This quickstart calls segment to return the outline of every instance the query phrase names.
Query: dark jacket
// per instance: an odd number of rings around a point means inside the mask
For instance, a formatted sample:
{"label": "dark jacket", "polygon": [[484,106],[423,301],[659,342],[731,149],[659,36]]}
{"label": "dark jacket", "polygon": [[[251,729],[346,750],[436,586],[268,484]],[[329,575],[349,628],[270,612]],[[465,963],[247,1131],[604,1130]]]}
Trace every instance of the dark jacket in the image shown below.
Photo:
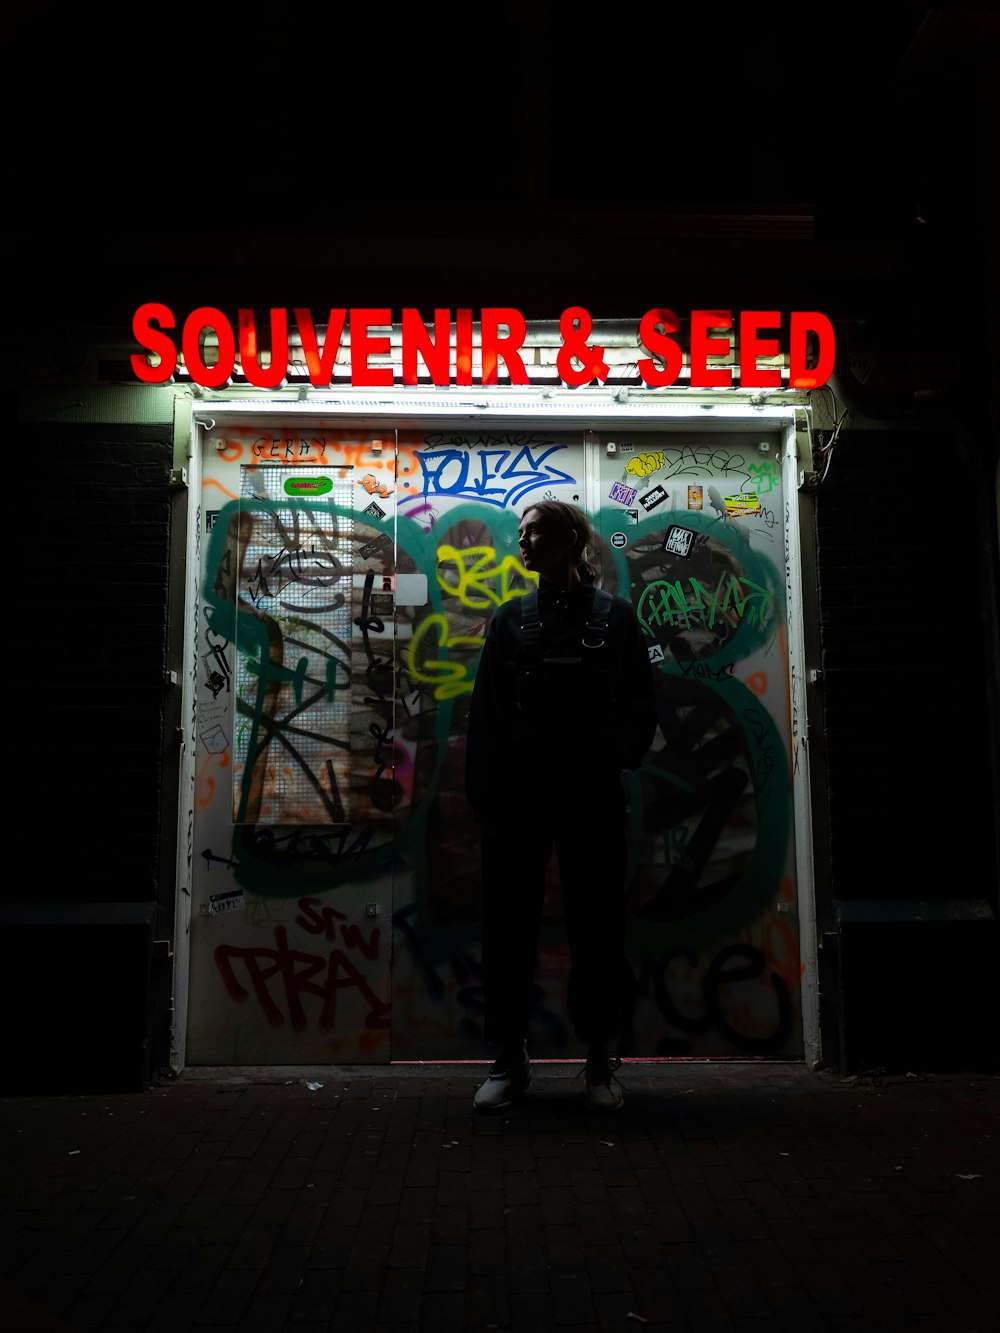
{"label": "dark jacket", "polygon": [[477,672],[470,708],[466,748],[466,794],[477,816],[499,799],[515,803],[556,790],[575,791],[588,779],[617,781],[622,768],[639,768],[656,732],[656,712],[653,673],[639,623],[630,602],[613,596],[600,647],[585,647],[583,640],[593,609],[596,588],[582,583],[568,592],[542,583],[539,589],[540,638],[533,644],[524,631],[522,597],[501,604],[490,623]]}

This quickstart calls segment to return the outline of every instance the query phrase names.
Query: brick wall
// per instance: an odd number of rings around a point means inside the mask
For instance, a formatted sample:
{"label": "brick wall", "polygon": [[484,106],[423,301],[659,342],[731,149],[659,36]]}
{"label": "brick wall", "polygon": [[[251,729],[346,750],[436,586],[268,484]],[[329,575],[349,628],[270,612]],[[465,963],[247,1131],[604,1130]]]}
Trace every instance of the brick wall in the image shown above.
{"label": "brick wall", "polygon": [[936,433],[860,431],[842,435],[817,500],[825,717],[836,897],[963,897],[983,890],[974,868],[991,863],[993,813],[984,626],[983,549],[975,517],[976,474],[965,465],[954,443]]}
{"label": "brick wall", "polygon": [[836,942],[838,995],[827,994],[825,1005],[837,1011],[839,1049],[825,1050],[826,1059],[848,1069],[874,1067],[923,1069],[996,1067],[997,1043],[990,1015],[997,944],[996,897],[996,792],[991,753],[989,618],[992,552],[985,540],[981,489],[987,482],[974,450],[948,431],[876,430],[842,434],[816,502],[833,906],[827,918],[839,922]]}
{"label": "brick wall", "polygon": [[151,948],[158,891],[173,892],[158,882],[170,499],[167,485],[172,449],[168,427],[77,425],[20,427],[19,442],[30,465],[21,472],[15,510],[21,512],[27,557],[16,564],[18,620],[8,638],[9,650],[22,667],[13,701],[21,739],[11,757],[18,799],[10,829],[25,855],[4,886],[4,1002],[10,1030],[4,1081],[18,1089],[74,1090],[140,1087],[148,1076]]}

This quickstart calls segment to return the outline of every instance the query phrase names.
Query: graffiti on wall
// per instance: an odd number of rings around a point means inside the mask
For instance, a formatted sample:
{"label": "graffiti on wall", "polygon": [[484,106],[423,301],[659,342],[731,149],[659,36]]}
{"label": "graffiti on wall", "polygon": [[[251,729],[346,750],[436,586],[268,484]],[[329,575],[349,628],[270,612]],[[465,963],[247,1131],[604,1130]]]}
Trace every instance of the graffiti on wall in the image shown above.
{"label": "graffiti on wall", "polygon": [[[242,496],[220,503],[205,562],[205,611],[199,628],[203,685],[218,700],[235,691],[239,735],[227,739],[217,724],[200,729],[199,791],[211,801],[227,755],[243,746],[244,774],[229,845],[200,848],[256,899],[299,903],[294,944],[283,921],[254,946],[220,946],[215,963],[229,998],[256,1008],[265,1023],[336,1028],[338,999],[347,992],[364,1001],[368,1026],[388,1024],[388,1002],[365,976],[366,948],[384,948],[375,931],[363,939],[336,916],[339,893],[392,870],[398,894],[392,914],[402,981],[393,990],[393,1051],[417,1050],[423,1032],[466,1046],[481,1036],[478,843],[464,799],[464,735],[478,657],[494,610],[532,585],[517,553],[518,514],[534,497],[576,498],[581,482],[581,450],[544,435],[442,434],[398,440],[395,475],[372,465],[371,453],[318,438],[258,446],[317,464],[355,464],[354,498],[282,499],[277,518],[264,497]],[[753,544],[773,524],[765,506],[749,519],[688,505],[688,488],[768,495],[776,488],[774,464],[741,461],[733,451],[702,444],[644,450],[631,457],[623,474],[635,512],[624,549],[600,540],[595,556],[605,585],[632,598],[645,633],[657,686],[659,734],[640,772],[627,775],[633,861],[629,876],[630,943],[643,1002],[671,1035],[658,1037],[659,1054],[696,1050],[709,1034],[734,1051],[779,1051],[789,1042],[797,984],[797,956],[779,966],[766,942],[752,938],[777,899],[787,863],[790,822],[788,748],[768,699],[770,675],[783,682],[784,570]],[[277,757],[312,789],[324,817],[268,821],[251,793]],[[555,1041],[567,1040],[566,1018],[542,979],[534,1016]],[[392,577],[426,573],[427,600],[416,606],[394,604]],[[302,748],[302,736],[317,735],[325,759],[343,749],[350,762],[345,781]],[[267,522],[274,530],[269,553],[247,563],[248,530]],[[332,635],[314,609],[347,608],[347,631]],[[329,708],[340,697],[350,715],[332,734]],[[546,928],[559,944],[559,907],[554,897]],[[323,934],[323,949],[301,948],[301,931]],[[690,533],[690,541],[666,540],[672,528]]]}
{"label": "graffiti on wall", "polygon": [[554,460],[564,461],[567,447],[538,434],[513,432],[501,434],[449,435],[428,434],[415,458],[419,472],[402,485],[407,493],[400,502],[400,512],[410,513],[412,507],[444,499],[453,501],[472,500],[498,509],[515,510],[542,489],[561,484],[574,484],[576,479]]}
{"label": "graffiti on wall", "polygon": [[240,1004],[253,1000],[267,1024],[278,1029],[287,1023],[297,1033],[308,1025],[307,1005],[315,1008],[315,1023],[323,1031],[337,1026],[338,1002],[346,990],[356,991],[368,1008],[363,1021],[368,1029],[388,1029],[390,1004],[376,995],[364,975],[364,963],[378,959],[381,930],[376,927],[366,935],[359,926],[346,922],[345,914],[315,898],[300,898],[295,924],[310,935],[321,936],[330,947],[324,952],[308,953],[289,944],[287,927],[279,923],[273,927],[273,945],[236,946],[222,943],[215,948],[215,961],[229,997]]}

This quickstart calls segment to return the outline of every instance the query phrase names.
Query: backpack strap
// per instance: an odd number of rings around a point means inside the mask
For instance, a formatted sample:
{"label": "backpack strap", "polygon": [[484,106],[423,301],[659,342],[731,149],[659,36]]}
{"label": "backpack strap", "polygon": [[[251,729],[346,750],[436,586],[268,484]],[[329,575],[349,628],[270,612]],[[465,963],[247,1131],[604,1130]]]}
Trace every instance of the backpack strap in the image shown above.
{"label": "backpack strap", "polygon": [[[586,648],[599,648],[604,645],[613,599],[612,594],[604,589],[596,589],[589,618],[584,630],[581,643]],[[537,586],[519,599],[521,618],[522,641],[525,647],[535,648],[541,645],[542,623],[539,608],[539,597]]]}
{"label": "backpack strap", "polygon": [[613,602],[612,594],[604,589],[596,589],[590,616],[583,634],[582,645],[587,648],[599,648],[603,646],[605,641],[604,636],[608,626],[610,613]]}
{"label": "backpack strap", "polygon": [[539,609],[539,598],[537,586],[533,586],[530,591],[519,599],[521,615],[522,641],[525,646],[533,648],[539,646],[541,641],[542,625]]}

